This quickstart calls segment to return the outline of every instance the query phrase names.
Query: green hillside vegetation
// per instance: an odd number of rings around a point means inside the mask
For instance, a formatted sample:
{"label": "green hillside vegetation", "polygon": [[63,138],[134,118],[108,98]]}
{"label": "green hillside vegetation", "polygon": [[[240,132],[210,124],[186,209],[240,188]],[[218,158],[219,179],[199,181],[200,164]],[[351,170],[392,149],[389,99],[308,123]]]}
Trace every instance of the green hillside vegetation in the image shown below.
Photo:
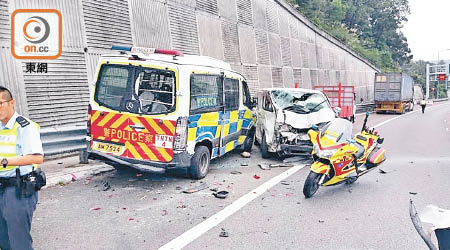
{"label": "green hillside vegetation", "polygon": [[319,27],[343,42],[363,56],[380,69],[387,72],[399,71],[401,66],[410,63],[413,57],[406,38],[400,30],[403,24],[407,21],[407,17],[410,13],[408,0],[287,0],[290,4]]}

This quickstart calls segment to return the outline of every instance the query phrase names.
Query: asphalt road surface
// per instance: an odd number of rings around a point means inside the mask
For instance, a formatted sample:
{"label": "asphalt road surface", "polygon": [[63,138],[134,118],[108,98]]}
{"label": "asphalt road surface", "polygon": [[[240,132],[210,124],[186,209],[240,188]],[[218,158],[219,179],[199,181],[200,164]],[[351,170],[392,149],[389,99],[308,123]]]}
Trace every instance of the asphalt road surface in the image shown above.
{"label": "asphalt road surface", "polygon": [[[260,156],[258,146],[254,146],[251,159],[242,158],[239,154],[232,154],[213,162],[209,175],[201,181],[192,181],[181,171],[163,175],[149,175],[127,170],[111,172],[74,182],[65,186],[50,188],[40,192],[40,200],[33,220],[32,231],[35,249],[155,249],[172,246],[182,246],[186,249],[427,249],[412,225],[409,215],[408,203],[411,198],[420,212],[428,203],[450,210],[450,131],[450,102],[444,102],[428,107],[424,115],[418,110],[402,115],[374,114],[369,117],[369,126],[382,125],[376,128],[385,139],[383,146],[387,151],[387,161],[380,166],[386,173],[375,170],[362,177],[352,185],[341,185],[330,187],[321,187],[311,199],[305,199],[302,193],[303,184],[310,168],[305,164],[298,164],[291,168],[284,167],[262,170],[257,165],[265,162],[280,163],[280,159],[263,160]],[[229,191],[227,199],[218,199],[212,195],[214,189]],[[183,190],[202,185],[209,188],[187,195]],[[358,116],[354,128],[355,132],[360,129],[364,116]],[[219,237],[224,231],[229,237]]]}

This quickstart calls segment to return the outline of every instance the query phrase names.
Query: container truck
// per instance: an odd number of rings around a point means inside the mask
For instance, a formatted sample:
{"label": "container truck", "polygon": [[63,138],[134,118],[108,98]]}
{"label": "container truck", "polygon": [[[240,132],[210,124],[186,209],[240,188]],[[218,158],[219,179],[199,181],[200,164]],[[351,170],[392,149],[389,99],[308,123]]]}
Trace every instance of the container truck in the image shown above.
{"label": "container truck", "polygon": [[400,113],[404,113],[413,110],[413,92],[414,94],[413,85],[413,78],[404,73],[395,72],[397,73],[375,73],[375,85],[374,98],[376,109],[374,110],[378,113],[391,112]]}

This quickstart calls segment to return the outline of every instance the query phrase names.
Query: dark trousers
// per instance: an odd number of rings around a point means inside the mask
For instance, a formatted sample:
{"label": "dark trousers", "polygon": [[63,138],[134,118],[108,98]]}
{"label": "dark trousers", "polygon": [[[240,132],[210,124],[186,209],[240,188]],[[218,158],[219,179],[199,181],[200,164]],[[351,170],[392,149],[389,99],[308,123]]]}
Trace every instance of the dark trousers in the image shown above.
{"label": "dark trousers", "polygon": [[8,186],[5,188],[0,186],[0,249],[5,250],[26,250],[33,249],[32,244],[32,238],[30,233],[33,214],[35,210],[38,198],[37,192],[34,192],[30,195],[25,196],[18,194],[16,186]]}
{"label": "dark trousers", "polygon": [[426,105],[421,105],[422,109],[422,113],[424,113],[424,112]]}

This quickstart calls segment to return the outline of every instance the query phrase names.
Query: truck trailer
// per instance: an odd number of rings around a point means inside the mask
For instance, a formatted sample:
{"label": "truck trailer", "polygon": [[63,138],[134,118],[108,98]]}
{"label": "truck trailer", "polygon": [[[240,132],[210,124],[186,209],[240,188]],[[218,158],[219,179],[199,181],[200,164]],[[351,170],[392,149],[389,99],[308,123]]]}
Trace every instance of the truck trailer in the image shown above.
{"label": "truck trailer", "polygon": [[414,103],[413,100],[413,92],[414,94],[413,85],[413,79],[405,73],[395,72],[397,73],[376,73],[375,78],[375,85],[374,98],[376,109],[374,110],[378,113],[390,112],[401,113],[401,114],[413,110]]}

